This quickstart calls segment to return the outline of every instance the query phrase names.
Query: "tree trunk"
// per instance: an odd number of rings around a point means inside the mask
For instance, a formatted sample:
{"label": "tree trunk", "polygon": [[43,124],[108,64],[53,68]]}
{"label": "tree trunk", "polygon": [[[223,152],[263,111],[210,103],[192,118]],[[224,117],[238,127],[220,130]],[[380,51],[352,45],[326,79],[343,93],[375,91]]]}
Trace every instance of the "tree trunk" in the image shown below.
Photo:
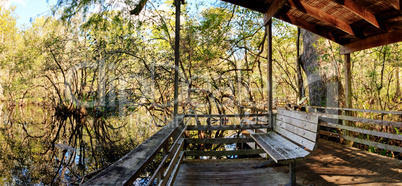
{"label": "tree trunk", "polygon": [[300,28],[297,29],[297,33],[296,48],[297,52],[296,56],[297,56],[296,60],[297,78],[298,95],[297,98],[298,99],[297,101],[301,100],[304,96],[305,97],[303,85],[303,80],[301,70],[301,64],[302,66],[300,59],[300,36],[301,32]]}
{"label": "tree trunk", "polygon": [[303,40],[303,44],[304,48],[301,58],[302,67],[307,77],[309,92],[309,97],[310,105],[315,106],[326,106],[326,95],[327,91],[324,78],[320,72],[320,64],[318,60],[319,55],[316,48],[313,46],[317,46],[318,36],[308,31],[302,29]]}
{"label": "tree trunk", "polygon": [[[337,62],[319,61],[319,55],[324,54],[326,47],[318,42],[319,37],[312,33],[302,29],[303,41],[303,53],[300,57],[301,64],[304,71],[307,77],[308,88],[309,90],[309,100],[311,106],[334,107],[340,107],[342,104],[341,100],[344,101],[344,90],[340,78]],[[342,114],[335,110],[331,110],[317,109],[317,111],[322,113],[326,112],[330,114]],[[342,121],[335,119],[322,119],[326,122],[331,123],[339,123]],[[321,130],[330,130],[330,128],[322,127]],[[324,72],[323,69],[327,69]]]}
{"label": "tree trunk", "polygon": [[[323,46],[317,42],[319,38],[318,36],[308,31],[302,29],[303,41],[303,53],[300,57],[302,67],[304,72],[306,73],[309,91],[309,97],[310,105],[314,106],[333,107],[338,107],[342,105],[341,101],[344,96],[344,90],[342,84],[340,80],[340,75],[338,72],[338,67],[336,62],[319,62],[319,56],[320,54],[327,51],[320,51],[320,49],[324,49],[328,47]],[[321,71],[326,64],[327,70],[325,71]]]}

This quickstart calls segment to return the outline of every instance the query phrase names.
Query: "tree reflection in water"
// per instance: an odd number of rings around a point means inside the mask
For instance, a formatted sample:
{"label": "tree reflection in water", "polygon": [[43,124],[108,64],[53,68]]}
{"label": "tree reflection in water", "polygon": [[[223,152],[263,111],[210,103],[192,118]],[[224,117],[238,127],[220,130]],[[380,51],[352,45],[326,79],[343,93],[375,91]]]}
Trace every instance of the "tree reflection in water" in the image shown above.
{"label": "tree reflection in water", "polygon": [[151,135],[158,129],[153,125],[147,124],[138,117],[131,115],[124,117],[118,117],[111,113],[106,113],[100,109],[71,108],[63,106],[54,108],[42,105],[9,105],[4,107],[0,116],[0,185],[8,184],[25,185],[39,184],[62,185],[78,184],[89,178],[124,155]]}

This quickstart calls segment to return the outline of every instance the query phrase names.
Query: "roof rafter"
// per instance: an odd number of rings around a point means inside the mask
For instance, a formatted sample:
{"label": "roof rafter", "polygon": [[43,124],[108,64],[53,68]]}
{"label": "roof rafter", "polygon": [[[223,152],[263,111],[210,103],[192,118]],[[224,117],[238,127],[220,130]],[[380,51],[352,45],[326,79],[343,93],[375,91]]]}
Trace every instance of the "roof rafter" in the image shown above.
{"label": "roof rafter", "polygon": [[401,6],[400,8],[401,4],[401,0],[385,0],[388,1],[395,9],[400,10]]}
{"label": "roof rafter", "polygon": [[274,0],[274,2],[273,2],[265,13],[264,16],[264,25],[267,25],[268,23],[274,15],[276,15],[285,4],[288,1],[286,0]]}
{"label": "roof rafter", "polygon": [[337,28],[347,33],[348,34],[358,37],[360,37],[359,34],[355,34],[355,32],[350,25],[343,21],[323,11],[304,2],[300,2],[299,0],[288,0],[289,3],[291,7],[305,13],[310,15],[317,19],[325,22],[332,25]]}
{"label": "roof rafter", "polygon": [[[319,35],[343,45],[342,50],[342,54],[344,54],[369,48],[383,45],[402,41],[402,29],[400,26],[402,22],[401,0],[317,0],[313,1],[305,0],[290,0],[282,7],[283,0],[222,0],[266,14],[264,20],[264,24],[273,16]],[[356,15],[351,18],[340,18],[333,16],[341,11]],[[335,10],[330,13],[328,8],[340,8]],[[273,3],[278,3],[278,6],[274,6]],[[326,5],[328,1],[334,2]],[[324,5],[323,7],[318,5]]]}
{"label": "roof rafter", "polygon": [[372,25],[378,28],[381,28],[380,24],[379,24],[377,19],[375,15],[370,12],[358,4],[353,1],[355,0],[332,0],[335,2],[352,12],[356,15],[363,19]]}
{"label": "roof rafter", "polygon": [[332,35],[331,33],[317,27],[317,26],[307,22],[290,14],[287,10],[282,10],[282,11],[278,13],[276,17],[287,22],[292,24],[309,31],[325,38],[336,42],[341,44],[341,40],[338,38]]}
{"label": "roof rafter", "polygon": [[361,40],[348,44],[342,46],[340,50],[341,55],[342,54],[348,54],[353,52],[384,45],[392,43],[401,42],[402,40],[402,29],[398,31],[392,32],[379,35]]}

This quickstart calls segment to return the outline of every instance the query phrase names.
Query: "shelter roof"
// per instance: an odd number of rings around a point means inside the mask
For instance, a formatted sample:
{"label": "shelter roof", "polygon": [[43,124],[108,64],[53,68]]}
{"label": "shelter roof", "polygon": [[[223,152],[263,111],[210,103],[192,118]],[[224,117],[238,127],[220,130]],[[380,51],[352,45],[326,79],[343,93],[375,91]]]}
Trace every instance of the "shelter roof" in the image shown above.
{"label": "shelter roof", "polygon": [[224,1],[254,10],[265,14],[266,19],[273,15],[274,17],[302,28],[342,45],[341,52],[343,54],[402,41],[402,23],[401,0],[286,0],[224,0]]}

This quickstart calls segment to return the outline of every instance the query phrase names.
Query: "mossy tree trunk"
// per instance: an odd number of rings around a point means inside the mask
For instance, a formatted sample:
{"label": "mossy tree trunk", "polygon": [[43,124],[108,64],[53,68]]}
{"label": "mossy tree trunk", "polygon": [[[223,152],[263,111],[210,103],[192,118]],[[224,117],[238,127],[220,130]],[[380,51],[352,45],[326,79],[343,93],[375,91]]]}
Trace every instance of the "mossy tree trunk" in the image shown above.
{"label": "mossy tree trunk", "polygon": [[303,70],[307,77],[309,92],[309,97],[310,105],[315,106],[326,106],[326,96],[327,91],[324,78],[321,74],[320,71],[319,54],[315,46],[317,46],[317,42],[319,38],[318,36],[308,31],[302,29],[303,41],[303,53],[301,56],[301,61]]}

